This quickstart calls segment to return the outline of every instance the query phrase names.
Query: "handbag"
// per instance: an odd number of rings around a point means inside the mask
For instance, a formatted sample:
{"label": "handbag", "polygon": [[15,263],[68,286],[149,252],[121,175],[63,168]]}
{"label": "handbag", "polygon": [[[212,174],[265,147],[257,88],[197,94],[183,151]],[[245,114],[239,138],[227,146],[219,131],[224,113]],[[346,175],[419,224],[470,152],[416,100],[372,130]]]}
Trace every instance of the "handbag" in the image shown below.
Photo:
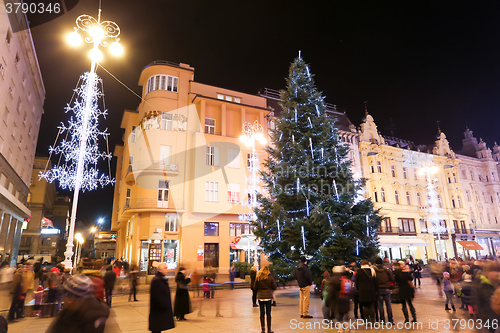
{"label": "handbag", "polygon": [[409,286],[413,289],[414,289],[414,286],[412,281],[408,281]]}

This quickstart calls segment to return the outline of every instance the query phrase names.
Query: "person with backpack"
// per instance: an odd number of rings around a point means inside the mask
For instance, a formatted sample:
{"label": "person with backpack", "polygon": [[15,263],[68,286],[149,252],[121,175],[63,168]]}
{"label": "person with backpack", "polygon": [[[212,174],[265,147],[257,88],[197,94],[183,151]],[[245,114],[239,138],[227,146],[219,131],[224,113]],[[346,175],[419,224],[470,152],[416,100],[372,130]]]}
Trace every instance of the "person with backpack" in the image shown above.
{"label": "person with backpack", "polygon": [[332,315],[337,321],[342,322],[349,311],[349,306],[351,289],[351,280],[347,278],[345,268],[344,266],[335,266],[332,271],[332,276],[328,284],[328,290],[327,301],[326,303],[330,309]]}
{"label": "person with backpack", "polygon": [[365,321],[371,321],[373,324],[376,320],[375,313],[375,304],[377,300],[377,283],[375,270],[369,266],[369,262],[367,259],[363,259],[361,263],[361,268],[357,270],[356,274],[355,285],[358,292],[359,302],[361,307],[363,308],[362,317]]}
{"label": "person with backpack", "polygon": [[392,272],[387,268],[383,266],[383,262],[381,258],[377,258],[375,261],[376,264],[374,268],[376,275],[378,290],[377,294],[379,315],[380,321],[385,322],[384,307],[384,302],[386,307],[388,323],[389,322],[393,323],[393,317],[391,303],[391,288],[394,284],[395,280]]}

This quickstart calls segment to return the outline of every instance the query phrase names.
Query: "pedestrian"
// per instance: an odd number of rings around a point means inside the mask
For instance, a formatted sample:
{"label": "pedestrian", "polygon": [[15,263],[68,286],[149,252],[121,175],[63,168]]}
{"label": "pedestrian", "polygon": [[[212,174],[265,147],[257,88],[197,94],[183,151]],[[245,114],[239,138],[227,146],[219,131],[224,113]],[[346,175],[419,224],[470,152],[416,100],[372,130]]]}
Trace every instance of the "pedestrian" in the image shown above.
{"label": "pedestrian", "polygon": [[436,280],[436,285],[438,290],[439,296],[442,296],[442,290],[441,283],[443,275],[443,266],[439,263],[436,261],[434,259],[430,265],[431,273],[432,278]]}
{"label": "pedestrian", "polygon": [[413,272],[413,284],[416,289],[417,287],[417,279],[418,281],[418,286],[420,289],[421,283],[421,273],[423,269],[417,260],[414,260],[413,265],[412,263],[411,268]]}
{"label": "pedestrian", "polygon": [[251,287],[252,293],[252,301],[253,307],[257,307],[260,305],[257,305],[257,294],[255,289],[254,286],[257,273],[257,268],[254,266],[252,266],[252,267],[250,270]]}
{"label": "pedestrian", "polygon": [[140,272],[137,270],[137,266],[133,265],[132,265],[129,273],[130,289],[129,297],[128,301],[130,302],[133,294],[133,301],[138,301],[136,296],[137,292],[137,288],[139,276],[138,273]]}
{"label": "pedestrian", "polygon": [[51,269],[47,279],[48,289],[47,303],[50,304],[50,316],[52,316],[59,311],[60,306],[58,303],[57,312],[54,304],[59,302],[59,294],[61,294],[61,283],[60,270],[55,267],[51,268]]}
{"label": "pedestrian", "polygon": [[326,304],[329,307],[331,315],[334,318],[339,322],[343,322],[346,316],[349,311],[350,300],[351,286],[351,281],[346,275],[345,266],[335,266],[332,271],[332,275],[328,283],[328,292]]}
{"label": "pedestrian", "polygon": [[149,330],[154,333],[158,333],[165,330],[173,329],[175,326],[172,310],[170,291],[167,275],[168,268],[166,263],[164,261],[158,265],[157,270],[158,272],[152,280],[150,290],[150,303],[149,326]]}
{"label": "pedestrian", "polygon": [[186,320],[185,315],[192,312],[191,307],[188,289],[188,284],[191,282],[190,275],[187,278],[185,274],[187,270],[183,267],[180,267],[178,272],[175,278],[175,281],[177,285],[176,293],[174,305],[174,316],[179,320]]}
{"label": "pedestrian", "polygon": [[39,285],[41,285],[44,289],[45,287],[46,282],[48,275],[47,268],[44,264],[38,272],[37,276],[39,280]]}
{"label": "pedestrian", "polygon": [[[196,270],[192,273],[192,277],[191,281],[193,282],[192,286],[194,286],[193,295],[193,297],[200,297],[200,275],[198,271]],[[196,296],[195,295],[195,289],[196,291]]]}
{"label": "pedestrian", "polygon": [[357,270],[356,275],[355,286],[358,292],[359,302],[361,307],[363,308],[362,317],[365,321],[371,321],[373,324],[376,320],[375,309],[375,304],[377,301],[377,293],[376,295],[377,285],[376,274],[374,269],[370,267],[368,260],[363,259],[361,263],[361,268]]}
{"label": "pedestrian", "polygon": [[412,317],[412,321],[416,323],[416,311],[412,303],[412,299],[414,298],[414,291],[411,287],[409,283],[412,279],[411,275],[408,268],[404,264],[404,262],[398,262],[393,264],[395,269],[394,274],[395,282],[398,288],[399,293],[399,297],[401,301],[402,307],[402,311],[404,315],[405,319],[405,323],[410,321],[409,320],[408,308],[409,306]]}
{"label": "pedestrian", "polygon": [[34,308],[33,315],[37,317],[40,317],[42,313],[43,302],[44,296],[44,289],[42,285],[38,285],[38,287],[36,291],[34,293]]}
{"label": "pedestrian", "polygon": [[104,283],[106,299],[106,302],[109,307],[111,307],[112,301],[112,294],[116,280],[117,275],[116,274],[111,265],[110,265],[106,268],[106,272],[104,276]]}
{"label": "pedestrian", "polygon": [[307,261],[305,256],[300,256],[300,263],[297,267],[295,273],[299,288],[300,288],[300,310],[301,318],[313,318],[313,316],[310,316],[308,312],[310,300],[310,286],[312,285],[312,281],[309,269],[308,270]]}
{"label": "pedestrian", "polygon": [[215,290],[215,284],[217,276],[217,269],[213,267],[210,265],[208,268],[208,276],[209,276],[211,280],[210,287],[210,297],[213,298],[214,298]]}
{"label": "pedestrian", "polygon": [[322,311],[324,319],[328,320],[332,319],[332,314],[330,309],[327,304],[327,298],[329,291],[329,285],[331,277],[328,271],[326,270],[323,274],[323,278],[321,283],[320,292],[320,298],[322,301]]}
{"label": "pedestrian", "polygon": [[463,280],[460,284],[462,295],[461,300],[462,302],[461,309],[465,309],[469,311],[469,315],[473,320],[474,314],[471,299],[471,295],[473,286],[472,279],[472,273],[468,265],[464,265],[464,269]]}
{"label": "pedestrian", "polygon": [[[479,279],[478,284],[475,290],[476,292],[477,319],[481,320],[482,324],[487,322],[491,323],[500,321],[500,316],[495,313],[492,308],[491,299],[498,285],[499,279],[499,264],[495,261],[483,263],[483,273],[478,277]],[[489,327],[490,332],[494,332],[493,327]]]}
{"label": "pedestrian", "polygon": [[393,318],[391,303],[391,287],[395,282],[393,274],[389,269],[383,266],[383,262],[381,258],[376,258],[375,263],[377,264],[374,268],[376,274],[377,284],[378,309],[379,313],[379,317],[380,321],[385,322],[384,307],[384,302],[386,309],[388,322],[394,323]]}
{"label": "pedestrian", "polygon": [[110,312],[109,308],[101,301],[94,297],[93,293],[92,280],[87,276],[80,274],[76,274],[67,278],[62,287],[62,292],[65,306],[51,325],[46,333],[64,333],[68,332],[75,333],[103,333],[105,328],[106,321],[109,316]]}
{"label": "pedestrian", "polygon": [[233,263],[230,268],[229,271],[230,289],[234,289],[234,282],[237,270],[236,272],[236,269],[234,263]]}
{"label": "pedestrian", "polygon": [[203,288],[204,298],[210,298],[210,284],[212,280],[211,279],[206,273],[203,278]]}
{"label": "pedestrian", "polygon": [[11,306],[8,315],[7,319],[12,322],[18,322],[21,317],[22,319],[22,313],[21,302],[25,302],[24,301],[22,290],[22,278],[21,269],[18,269],[14,275],[14,276],[11,288],[12,297]]}
{"label": "pedestrian", "polygon": [[448,272],[443,272],[443,290],[445,294],[446,298],[445,305],[445,310],[451,310],[448,306],[449,302],[451,304],[453,311],[456,311],[453,301],[453,297],[454,289],[451,283],[450,278],[450,273]]}
{"label": "pedestrian", "polygon": [[265,317],[267,317],[267,333],[274,333],[271,329],[271,314],[273,294],[273,290],[276,290],[277,287],[273,277],[270,273],[268,266],[263,266],[259,271],[256,276],[255,283],[254,287],[257,293],[257,298],[259,301],[260,313],[261,333],[266,333],[265,326]]}
{"label": "pedestrian", "polygon": [[355,262],[350,263],[350,268],[349,272],[351,275],[351,282],[353,283],[352,294],[354,317],[356,319],[358,319],[358,308],[359,310],[360,317],[363,317],[362,307],[359,306],[359,297],[358,292],[355,285],[356,277],[356,273],[358,269],[358,268]]}

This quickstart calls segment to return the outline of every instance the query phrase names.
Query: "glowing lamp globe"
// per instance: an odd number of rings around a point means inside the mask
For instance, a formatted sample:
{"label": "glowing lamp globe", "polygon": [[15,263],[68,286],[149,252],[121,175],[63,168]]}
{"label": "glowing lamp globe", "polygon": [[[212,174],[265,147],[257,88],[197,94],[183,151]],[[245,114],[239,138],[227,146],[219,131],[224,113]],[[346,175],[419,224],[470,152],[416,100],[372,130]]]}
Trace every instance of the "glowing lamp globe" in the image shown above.
{"label": "glowing lamp globe", "polygon": [[102,52],[98,49],[94,48],[96,49],[92,49],[89,53],[90,57],[92,61],[99,62],[102,58],[103,57]]}
{"label": "glowing lamp globe", "polygon": [[417,173],[418,173],[419,176],[421,176],[425,174],[426,170],[426,168],[422,168],[420,169],[419,169]]}
{"label": "glowing lamp globe", "polygon": [[247,136],[243,134],[239,137],[239,139],[240,141],[245,142],[247,141]]}
{"label": "glowing lamp globe", "polygon": [[67,39],[68,43],[73,46],[77,46],[81,44],[82,40],[80,35],[75,31],[69,34],[68,33]]}
{"label": "glowing lamp globe", "polygon": [[256,133],[255,135],[255,139],[259,141],[263,138],[263,137],[262,133]]}
{"label": "glowing lamp globe", "polygon": [[115,42],[110,45],[110,50],[112,54],[118,56],[122,54],[123,52],[123,48],[119,42]]}
{"label": "glowing lamp globe", "polygon": [[246,140],[245,142],[245,146],[250,147],[252,144],[251,140]]}
{"label": "glowing lamp globe", "polygon": [[92,26],[89,30],[89,32],[94,40],[95,41],[100,41],[104,36],[104,32],[102,28],[98,26]]}
{"label": "glowing lamp globe", "polygon": [[263,137],[258,141],[263,145],[265,145],[267,142],[267,140]]}
{"label": "glowing lamp globe", "polygon": [[436,174],[438,172],[439,168],[438,166],[433,166],[432,168],[431,166],[430,173],[432,174]]}

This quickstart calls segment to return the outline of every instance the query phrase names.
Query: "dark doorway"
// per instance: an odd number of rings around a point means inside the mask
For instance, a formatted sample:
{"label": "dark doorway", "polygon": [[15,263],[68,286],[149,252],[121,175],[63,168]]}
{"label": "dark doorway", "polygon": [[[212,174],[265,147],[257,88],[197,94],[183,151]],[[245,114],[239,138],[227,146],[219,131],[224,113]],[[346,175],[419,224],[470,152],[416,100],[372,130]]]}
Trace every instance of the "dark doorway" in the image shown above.
{"label": "dark doorway", "polygon": [[208,267],[210,266],[215,267],[219,267],[219,244],[217,243],[205,243],[204,246],[204,267]]}

